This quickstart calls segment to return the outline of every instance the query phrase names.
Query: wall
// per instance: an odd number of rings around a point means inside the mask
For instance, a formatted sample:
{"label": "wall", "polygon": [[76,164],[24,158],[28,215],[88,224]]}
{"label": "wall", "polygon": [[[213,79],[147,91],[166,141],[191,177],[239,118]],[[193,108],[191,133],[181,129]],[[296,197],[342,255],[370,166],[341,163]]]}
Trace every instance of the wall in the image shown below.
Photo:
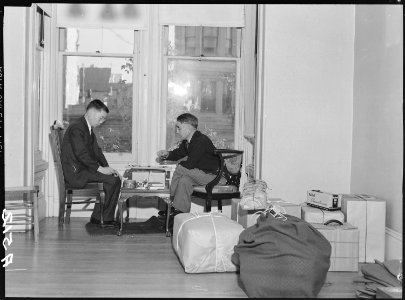
{"label": "wall", "polygon": [[263,119],[258,121],[258,139],[256,147],[261,149],[256,156],[262,169],[255,174],[269,183],[271,197],[278,198],[297,203],[305,202],[307,189],[317,189],[337,193],[350,193],[350,188],[353,82],[354,5],[263,5],[259,36],[258,105]]}
{"label": "wall", "polygon": [[[26,145],[24,138],[24,127],[25,117],[23,119],[25,107],[25,60],[26,38],[24,33],[26,24],[26,10],[19,7],[4,7],[4,17],[3,36],[4,42],[3,46],[4,56],[4,101],[5,143],[5,186],[20,186],[25,184],[24,179],[24,163],[25,161],[24,152]],[[10,132],[14,134],[6,134]]]}
{"label": "wall", "polygon": [[354,80],[353,137],[353,148],[351,178],[351,192],[372,194],[387,201],[386,226],[402,235],[403,215],[402,194],[403,172],[403,18],[403,6],[379,5],[357,5],[356,10],[356,28],[355,51]]}

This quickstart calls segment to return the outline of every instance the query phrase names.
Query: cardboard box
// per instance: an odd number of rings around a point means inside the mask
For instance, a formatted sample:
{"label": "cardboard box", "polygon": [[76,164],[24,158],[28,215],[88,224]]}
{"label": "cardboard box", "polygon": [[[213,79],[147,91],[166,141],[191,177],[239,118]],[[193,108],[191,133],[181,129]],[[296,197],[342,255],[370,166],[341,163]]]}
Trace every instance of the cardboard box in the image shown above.
{"label": "cardboard box", "polygon": [[345,222],[343,213],[341,210],[331,211],[325,210],[318,208],[309,206],[305,203],[301,205],[301,219],[302,219],[310,223],[319,223],[323,224],[331,220],[336,220],[341,222]]}
{"label": "cardboard box", "polygon": [[391,298],[396,299],[402,299],[402,287],[377,287],[376,290],[376,298],[379,299],[387,299]]}
{"label": "cardboard box", "polygon": [[[257,219],[260,215],[260,213],[266,209],[248,210],[244,210],[240,207],[239,203],[241,199],[233,198],[231,206],[231,219],[236,221],[240,224],[245,228],[249,227],[255,224]],[[271,198],[267,200],[276,205],[278,205],[285,209],[286,214],[301,218],[301,205],[285,201],[279,198]]]}
{"label": "cardboard box", "polygon": [[385,237],[386,215],[386,203],[385,201],[372,196],[361,194],[349,194],[343,196],[342,203],[342,211],[345,216],[345,222],[348,222],[359,228],[360,233],[359,242],[359,262],[363,263],[364,262],[374,263],[376,259],[381,261],[385,261]]}
{"label": "cardboard box", "polygon": [[159,183],[163,186],[167,185],[166,184],[168,172],[170,172],[170,169],[166,167],[151,167],[131,166],[131,168],[126,170],[123,176],[129,179],[134,180],[138,183]]}
{"label": "cardboard box", "polygon": [[359,232],[358,228],[349,223],[345,223],[342,225],[327,225],[315,223],[311,223],[311,225],[323,234],[330,243],[332,248],[331,257],[331,263],[329,271],[358,271],[359,256]]}
{"label": "cardboard box", "polygon": [[238,243],[240,234],[244,229],[241,225],[222,214],[215,212],[209,213],[201,213],[197,214],[187,213],[182,213],[175,216],[173,228],[173,237],[172,241],[174,250],[183,266],[186,273],[228,272],[236,272],[236,266],[231,262],[231,257],[234,252],[234,248]]}
{"label": "cardboard box", "polygon": [[337,210],[341,208],[341,206],[342,194],[333,194],[325,192],[318,190],[309,190],[311,191],[307,191],[307,204],[323,209],[330,210]]}

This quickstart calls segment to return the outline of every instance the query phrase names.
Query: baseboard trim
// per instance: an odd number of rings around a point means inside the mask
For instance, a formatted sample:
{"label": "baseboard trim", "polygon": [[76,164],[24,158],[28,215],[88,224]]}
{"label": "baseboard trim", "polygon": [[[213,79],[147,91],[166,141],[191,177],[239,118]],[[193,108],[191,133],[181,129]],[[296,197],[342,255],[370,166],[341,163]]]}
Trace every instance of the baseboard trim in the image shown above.
{"label": "baseboard trim", "polygon": [[386,227],[385,232],[385,241],[386,239],[385,248],[385,260],[396,259],[402,258],[403,236],[402,234],[390,228]]}

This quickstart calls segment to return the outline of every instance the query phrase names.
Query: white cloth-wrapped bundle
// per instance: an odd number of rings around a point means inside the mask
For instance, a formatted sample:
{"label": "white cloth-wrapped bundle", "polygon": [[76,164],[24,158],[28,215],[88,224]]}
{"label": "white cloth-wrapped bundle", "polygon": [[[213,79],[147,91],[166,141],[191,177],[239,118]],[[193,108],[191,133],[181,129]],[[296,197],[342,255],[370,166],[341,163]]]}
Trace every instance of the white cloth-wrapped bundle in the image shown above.
{"label": "white cloth-wrapped bundle", "polygon": [[173,247],[183,266],[186,273],[228,272],[236,272],[236,267],[231,261],[231,257],[234,252],[234,247],[238,242],[240,233],[244,230],[243,226],[224,215],[216,212],[198,214],[186,213],[182,213],[175,216],[173,228],[173,240],[172,238]]}
{"label": "white cloth-wrapped bundle", "polygon": [[265,181],[261,180],[253,180],[253,181],[245,183],[243,188],[242,195],[240,203],[240,207],[245,210],[265,209],[268,205],[267,200],[267,195],[266,191],[267,189],[267,185]]}

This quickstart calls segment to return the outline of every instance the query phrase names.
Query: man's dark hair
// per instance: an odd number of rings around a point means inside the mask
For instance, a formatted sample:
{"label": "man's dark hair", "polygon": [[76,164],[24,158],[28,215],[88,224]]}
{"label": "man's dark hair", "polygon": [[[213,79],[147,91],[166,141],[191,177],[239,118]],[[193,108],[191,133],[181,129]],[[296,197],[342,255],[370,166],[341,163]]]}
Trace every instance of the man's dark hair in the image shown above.
{"label": "man's dark hair", "polygon": [[198,118],[193,115],[189,113],[185,113],[183,114],[182,114],[177,117],[177,121],[181,123],[184,123],[192,125],[196,130],[198,126]]}
{"label": "man's dark hair", "polygon": [[93,99],[88,105],[86,109],[86,111],[90,109],[90,108],[94,108],[98,110],[103,110],[107,113],[109,113],[109,109],[108,108],[102,101],[98,99]]}

